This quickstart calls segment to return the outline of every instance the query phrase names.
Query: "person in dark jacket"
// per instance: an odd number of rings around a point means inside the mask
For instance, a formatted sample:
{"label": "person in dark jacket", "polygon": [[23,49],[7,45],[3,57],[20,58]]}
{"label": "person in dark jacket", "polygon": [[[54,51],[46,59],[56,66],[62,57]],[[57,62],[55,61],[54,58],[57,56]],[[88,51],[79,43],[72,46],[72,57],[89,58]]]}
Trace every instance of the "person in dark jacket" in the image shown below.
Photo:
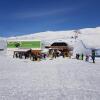
{"label": "person in dark jacket", "polygon": [[81,58],[82,61],[84,59],[84,55],[82,53]]}
{"label": "person in dark jacket", "polygon": [[78,54],[76,54],[76,59],[80,60],[79,59],[80,55]]}
{"label": "person in dark jacket", "polygon": [[85,61],[88,62],[89,60],[89,55],[86,55]]}
{"label": "person in dark jacket", "polygon": [[95,62],[95,50],[92,50],[92,56],[91,56],[94,64]]}

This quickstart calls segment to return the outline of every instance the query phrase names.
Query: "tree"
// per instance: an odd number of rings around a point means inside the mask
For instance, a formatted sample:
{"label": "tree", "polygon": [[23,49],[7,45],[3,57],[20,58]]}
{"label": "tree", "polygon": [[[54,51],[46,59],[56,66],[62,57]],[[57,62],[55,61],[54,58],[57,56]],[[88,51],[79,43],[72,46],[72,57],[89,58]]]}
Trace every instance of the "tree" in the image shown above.
{"label": "tree", "polygon": [[16,42],[15,43],[15,47],[20,47],[20,43]]}

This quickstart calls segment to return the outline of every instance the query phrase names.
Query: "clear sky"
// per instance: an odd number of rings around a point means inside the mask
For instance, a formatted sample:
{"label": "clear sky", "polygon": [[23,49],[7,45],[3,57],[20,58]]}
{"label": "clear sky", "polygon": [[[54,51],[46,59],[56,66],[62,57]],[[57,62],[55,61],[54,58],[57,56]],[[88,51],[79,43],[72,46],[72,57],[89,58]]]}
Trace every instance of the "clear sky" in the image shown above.
{"label": "clear sky", "polygon": [[91,27],[96,27],[100,26],[100,0],[0,0],[0,36],[13,36],[25,34],[32,33],[47,31],[55,31],[64,30],[77,29]]}

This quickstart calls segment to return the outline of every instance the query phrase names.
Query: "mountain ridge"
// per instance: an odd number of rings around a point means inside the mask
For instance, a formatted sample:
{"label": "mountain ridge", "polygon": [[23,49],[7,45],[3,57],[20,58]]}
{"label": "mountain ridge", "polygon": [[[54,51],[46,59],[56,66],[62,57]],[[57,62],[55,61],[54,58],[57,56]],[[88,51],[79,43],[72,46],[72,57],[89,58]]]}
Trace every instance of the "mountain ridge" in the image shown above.
{"label": "mountain ridge", "polygon": [[48,31],[36,33],[33,33],[25,35],[17,36],[13,37],[9,37],[7,38],[8,40],[12,39],[10,40],[15,39],[26,39],[24,40],[29,39],[38,39],[45,40],[43,39],[47,40],[51,39],[55,39],[60,38],[58,39],[63,38],[65,38],[75,36],[76,32],[79,32],[80,34],[87,35],[100,35],[100,27],[95,27],[97,28],[86,28],[77,30],[73,30],[61,31]]}

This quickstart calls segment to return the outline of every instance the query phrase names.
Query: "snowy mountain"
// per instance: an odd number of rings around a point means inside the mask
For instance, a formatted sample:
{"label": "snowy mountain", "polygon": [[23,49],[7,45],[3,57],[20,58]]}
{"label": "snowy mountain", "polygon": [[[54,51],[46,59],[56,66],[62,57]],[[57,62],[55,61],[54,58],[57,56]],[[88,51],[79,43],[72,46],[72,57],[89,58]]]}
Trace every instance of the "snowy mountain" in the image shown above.
{"label": "snowy mountain", "polygon": [[78,36],[78,39],[83,41],[86,46],[86,47],[91,48],[98,48],[96,49],[100,48],[100,43],[99,45],[100,41],[100,27],[95,27],[97,28],[88,28],[76,30],[62,31],[49,31],[37,33],[25,35],[13,37],[6,38],[9,40],[28,40],[39,39],[43,41],[51,41],[61,39],[66,39],[64,40],[75,38],[75,36]]}
{"label": "snowy mountain", "polygon": [[[37,33],[25,35],[13,37],[7,38],[10,39],[26,39],[24,40],[29,39],[37,39],[35,38],[43,40],[45,39],[46,40],[57,39],[61,39],[68,38],[74,36],[75,36],[75,35],[77,31],[75,30],[71,30],[67,31],[49,31]],[[100,36],[100,27],[95,27],[97,28],[87,28],[78,30],[78,31],[83,37],[83,35],[86,36],[90,36],[88,37],[93,36],[98,36],[96,37]]]}

